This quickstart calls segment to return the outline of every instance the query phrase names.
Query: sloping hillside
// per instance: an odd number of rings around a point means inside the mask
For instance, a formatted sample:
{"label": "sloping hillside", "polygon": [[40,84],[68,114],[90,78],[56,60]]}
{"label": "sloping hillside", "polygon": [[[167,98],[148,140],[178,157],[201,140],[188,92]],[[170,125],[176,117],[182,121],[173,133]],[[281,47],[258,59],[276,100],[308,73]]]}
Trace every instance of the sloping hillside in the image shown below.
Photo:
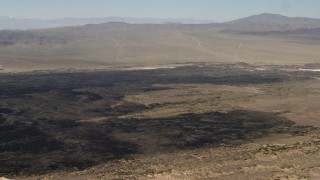
{"label": "sloping hillside", "polygon": [[[63,68],[103,68],[107,66],[121,65],[150,65],[172,63],[195,62],[227,62],[240,61],[252,63],[306,63],[319,62],[320,50],[317,29],[298,30],[293,28],[315,26],[319,20],[295,20],[287,17],[266,14],[223,24],[186,25],[182,24],[144,24],[110,23],[38,30],[20,31],[0,31],[0,65],[4,71],[19,71],[40,70]],[[266,24],[261,30],[260,20]],[[289,26],[284,19],[290,19]],[[280,27],[282,31],[274,31]],[[281,37],[288,34],[294,34],[290,36]],[[247,28],[251,31],[241,31]],[[283,31],[286,29],[294,29],[289,31]],[[278,18],[279,20],[271,21]],[[305,35],[306,31],[309,35]]]}
{"label": "sloping hillside", "polygon": [[320,26],[320,20],[318,19],[309,18],[297,17],[287,17],[282,15],[265,13],[263,14],[255,15],[241,19],[225,23],[227,27],[228,30],[235,31],[289,31],[299,29],[306,29],[319,28]]}

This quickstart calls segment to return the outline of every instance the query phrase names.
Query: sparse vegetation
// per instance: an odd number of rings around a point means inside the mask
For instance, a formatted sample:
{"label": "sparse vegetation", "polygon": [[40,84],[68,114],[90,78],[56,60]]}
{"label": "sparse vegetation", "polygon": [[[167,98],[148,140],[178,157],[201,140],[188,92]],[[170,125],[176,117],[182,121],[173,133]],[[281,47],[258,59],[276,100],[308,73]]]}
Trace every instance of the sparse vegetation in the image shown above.
{"label": "sparse vegetation", "polygon": [[[318,72],[297,72],[298,66],[281,66],[267,65],[259,66],[243,63],[218,64],[214,63],[194,63],[169,69],[100,71],[76,72],[42,72],[7,74],[0,74],[0,176],[26,178],[55,178],[71,176],[65,172],[73,172],[73,177],[104,178],[124,178],[143,177],[162,178],[168,177],[183,178],[190,175],[195,178],[234,177],[258,177],[259,173],[278,172],[278,176],[299,177],[311,177],[312,172],[318,173],[318,169],[309,167],[310,163],[316,164],[319,160],[316,155],[320,148],[318,139],[319,125],[317,118],[318,97],[320,90]],[[290,167],[296,161],[290,160],[292,156],[302,160],[307,153],[311,159],[298,167]],[[312,97],[306,106],[301,100],[308,97]],[[300,108],[308,110],[307,114],[300,115]],[[223,168],[230,169],[226,175],[221,172]],[[280,107],[276,105],[280,101],[286,102]],[[304,121],[298,119],[303,117],[309,119]],[[195,168],[195,172],[189,172],[191,168]],[[237,164],[238,160],[244,163]],[[289,141],[283,145],[283,141]],[[294,155],[299,152],[299,156]]]}
{"label": "sparse vegetation", "polygon": [[[36,28],[54,26],[60,28],[24,30],[0,30],[0,178],[27,179],[159,179],[320,179],[320,45],[320,19],[300,18],[265,13],[229,22],[205,24],[183,24],[175,22],[168,22],[161,24],[130,24],[123,22],[96,23],[119,18],[39,20],[22,18],[0,17],[5,27]],[[60,27],[64,25],[81,24],[90,21],[94,24],[70,27]],[[289,8],[290,3],[281,1],[283,8]],[[141,19],[138,21],[164,21],[153,19]],[[121,18],[134,23],[138,19]],[[194,20],[180,19],[179,21],[195,22]]]}

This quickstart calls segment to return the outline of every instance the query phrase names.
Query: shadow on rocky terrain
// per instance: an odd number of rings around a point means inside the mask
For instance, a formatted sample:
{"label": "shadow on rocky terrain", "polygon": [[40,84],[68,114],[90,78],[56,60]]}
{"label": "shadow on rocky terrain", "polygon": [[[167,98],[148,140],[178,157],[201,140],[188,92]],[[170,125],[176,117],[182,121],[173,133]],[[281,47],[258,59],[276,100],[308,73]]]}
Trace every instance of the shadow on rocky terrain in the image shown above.
{"label": "shadow on rocky terrain", "polygon": [[273,113],[238,110],[229,112],[214,112],[202,114],[185,114],[169,118],[155,119],[127,119],[121,116],[131,113],[142,112],[156,107],[161,104],[155,104],[151,106],[124,101],[124,96],[148,91],[156,91],[167,90],[160,87],[154,87],[153,84],[196,83],[203,83],[233,85],[268,83],[282,82],[290,77],[282,74],[239,71],[228,72],[234,69],[233,65],[219,65],[207,67],[186,67],[174,69],[139,71],[126,71],[75,73],[0,74],[0,176],[13,176],[19,174],[38,174],[61,170],[84,169],[105,162],[116,159],[129,158],[136,154],[167,153],[209,146],[236,146],[256,138],[264,137],[274,133],[302,134],[313,128],[296,126],[291,122]]}
{"label": "shadow on rocky terrain", "polygon": [[232,146],[236,146],[256,138],[264,137],[271,133],[303,133],[309,127],[301,127],[291,128],[295,124],[274,114],[270,113],[239,111],[234,111],[227,113],[187,114],[172,118],[162,119],[146,119],[142,120],[134,119],[121,119],[105,120],[97,123],[91,122],[81,122],[70,120],[53,120],[45,119],[31,124],[21,123],[9,124],[3,121],[0,126],[1,132],[0,138],[1,164],[0,162],[1,175],[12,175],[18,173],[29,174],[49,172],[55,170],[76,169],[83,169],[104,162],[115,159],[130,157],[130,155],[145,153],[158,153],[171,152],[193,148],[201,148],[205,146],[216,146],[221,145]]}

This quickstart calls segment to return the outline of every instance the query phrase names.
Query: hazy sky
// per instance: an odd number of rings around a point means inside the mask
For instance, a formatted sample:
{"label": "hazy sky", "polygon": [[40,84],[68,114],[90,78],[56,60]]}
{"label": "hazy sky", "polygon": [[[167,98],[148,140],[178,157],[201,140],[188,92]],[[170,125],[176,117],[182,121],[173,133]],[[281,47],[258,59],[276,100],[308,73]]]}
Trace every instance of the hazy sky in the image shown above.
{"label": "hazy sky", "polygon": [[185,18],[204,19],[220,21],[230,20],[255,14],[264,13],[264,12],[281,14],[289,16],[299,16],[320,18],[320,0],[0,0],[0,16],[26,17],[39,18],[46,18],[77,17],[107,17],[111,16],[124,17],[133,17],[172,18]]}

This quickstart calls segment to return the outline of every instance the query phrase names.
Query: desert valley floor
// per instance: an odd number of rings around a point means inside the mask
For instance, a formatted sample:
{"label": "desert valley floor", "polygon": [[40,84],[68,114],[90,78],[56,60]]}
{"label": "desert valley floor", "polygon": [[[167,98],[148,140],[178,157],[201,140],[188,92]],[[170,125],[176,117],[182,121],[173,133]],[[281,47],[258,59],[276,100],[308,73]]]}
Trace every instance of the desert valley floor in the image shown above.
{"label": "desert valley floor", "polygon": [[39,71],[23,73],[0,73],[0,177],[19,179],[202,179],[262,179],[266,177],[277,179],[320,179],[320,71],[320,64],[288,65],[279,65],[236,63],[203,63],[199,62],[156,67],[128,67],[111,70],[65,71]]}

